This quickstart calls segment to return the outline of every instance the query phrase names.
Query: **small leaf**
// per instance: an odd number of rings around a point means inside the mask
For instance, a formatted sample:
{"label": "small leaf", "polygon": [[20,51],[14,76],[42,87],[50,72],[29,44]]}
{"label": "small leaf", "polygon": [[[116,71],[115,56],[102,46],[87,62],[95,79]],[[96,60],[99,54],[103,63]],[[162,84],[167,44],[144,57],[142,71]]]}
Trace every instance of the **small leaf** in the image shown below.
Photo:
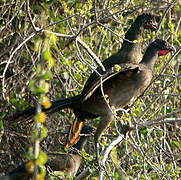
{"label": "small leaf", "polygon": [[51,72],[47,71],[45,72],[44,73],[40,75],[40,78],[44,80],[48,80],[52,79],[52,75]]}
{"label": "small leaf", "polygon": [[170,143],[177,147],[179,149],[181,149],[181,143],[177,141],[171,140]]}
{"label": "small leaf", "polygon": [[47,93],[49,90],[49,83],[46,82],[42,80],[41,82],[40,80],[39,87],[43,92],[43,93]]}
{"label": "small leaf", "polygon": [[52,68],[54,66],[55,62],[53,57],[51,57],[50,59],[49,57],[48,64],[49,68]]}
{"label": "small leaf", "polygon": [[34,47],[34,51],[37,52],[39,51],[42,41],[41,39],[36,39],[35,42]]}
{"label": "small leaf", "polygon": [[43,89],[39,87],[33,87],[35,88],[30,90],[34,93],[34,94],[38,96],[43,93],[44,93]]}
{"label": "small leaf", "polygon": [[42,52],[42,56],[44,60],[48,62],[48,65],[50,69],[53,65],[54,67],[54,58],[53,58],[49,49],[48,47],[47,49],[46,49]]}
{"label": "small leaf", "polygon": [[46,153],[45,153],[42,151],[40,151],[37,159],[35,160],[35,164],[38,165],[44,165],[47,161],[47,157]]}
{"label": "small leaf", "polygon": [[146,128],[142,128],[139,130],[140,134],[142,134],[146,136],[148,133],[148,129]]}
{"label": "small leaf", "polygon": [[34,171],[35,166],[33,162],[34,161],[29,161],[25,164],[25,168],[28,173],[33,173]]}
{"label": "small leaf", "polygon": [[42,140],[47,137],[48,131],[46,127],[41,127],[40,130],[40,139]]}
{"label": "small leaf", "polygon": [[1,119],[0,122],[0,129],[4,129],[3,121]]}
{"label": "small leaf", "polygon": [[114,64],[113,71],[115,72],[119,72],[122,68],[120,65],[116,64],[115,66]]}
{"label": "small leaf", "polygon": [[35,122],[40,123],[44,123],[46,119],[46,114],[43,112],[38,112],[34,117]]}
{"label": "small leaf", "polygon": [[113,148],[110,154],[111,154],[111,157],[113,162],[117,167],[120,163],[120,160],[118,158],[117,148]]}
{"label": "small leaf", "polygon": [[49,98],[44,95],[42,95],[40,99],[40,104],[46,109],[50,108],[52,104],[49,99]]}
{"label": "small leaf", "polygon": [[37,64],[36,69],[36,73],[39,74],[42,72],[42,68],[40,64]]}

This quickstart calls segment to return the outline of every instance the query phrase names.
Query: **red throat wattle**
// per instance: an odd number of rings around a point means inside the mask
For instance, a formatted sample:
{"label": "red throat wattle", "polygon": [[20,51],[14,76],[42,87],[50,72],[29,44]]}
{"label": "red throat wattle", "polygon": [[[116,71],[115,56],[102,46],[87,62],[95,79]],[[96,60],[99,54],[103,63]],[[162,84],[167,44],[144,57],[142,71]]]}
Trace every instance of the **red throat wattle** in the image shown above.
{"label": "red throat wattle", "polygon": [[150,25],[144,25],[144,28],[147,29],[151,29],[153,27]]}
{"label": "red throat wattle", "polygon": [[169,50],[159,50],[158,55],[158,56],[162,56],[167,54],[171,51]]}
{"label": "red throat wattle", "polygon": [[144,27],[144,29],[149,29],[156,30],[156,26],[151,24],[146,24],[142,27]]}

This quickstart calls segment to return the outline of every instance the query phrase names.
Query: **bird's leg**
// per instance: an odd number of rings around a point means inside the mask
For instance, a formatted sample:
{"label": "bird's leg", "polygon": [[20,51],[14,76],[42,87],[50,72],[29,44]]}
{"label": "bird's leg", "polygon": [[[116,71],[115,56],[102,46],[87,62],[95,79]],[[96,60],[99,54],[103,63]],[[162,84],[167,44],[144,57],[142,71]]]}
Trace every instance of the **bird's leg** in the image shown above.
{"label": "bird's leg", "polygon": [[103,132],[109,125],[112,119],[112,115],[108,114],[110,115],[102,116],[101,117],[100,122],[95,133],[94,140],[95,138],[96,157],[97,161],[99,160],[99,141],[101,136]]}

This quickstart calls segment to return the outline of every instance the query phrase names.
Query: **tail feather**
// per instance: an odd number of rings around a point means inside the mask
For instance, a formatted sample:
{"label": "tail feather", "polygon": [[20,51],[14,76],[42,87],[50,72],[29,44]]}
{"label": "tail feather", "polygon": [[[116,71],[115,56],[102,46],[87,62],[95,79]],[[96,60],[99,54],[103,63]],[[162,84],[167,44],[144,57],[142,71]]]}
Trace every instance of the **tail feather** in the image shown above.
{"label": "tail feather", "polygon": [[80,137],[80,134],[84,124],[84,122],[80,120],[75,119],[71,127],[70,127],[66,142],[64,146],[65,148],[66,149],[73,145],[77,143]]}
{"label": "tail feather", "polygon": [[[56,100],[52,102],[52,106],[50,108],[46,109],[43,108],[42,111],[47,113],[47,114],[56,112],[62,109],[70,107],[70,109],[73,104],[74,104],[79,100],[79,96],[73,96],[75,97],[65,98],[61,98]],[[34,116],[36,112],[36,108],[34,107],[30,107],[22,111],[17,112],[11,116],[6,119],[10,120],[14,120],[13,121],[24,119],[25,120],[32,118],[33,114]]]}
{"label": "tail feather", "polygon": [[61,98],[56,100],[52,102],[52,106],[51,107],[47,109],[43,109],[44,112],[48,113],[52,113],[56,112],[65,108],[71,108],[73,104],[75,104],[79,101],[80,97],[79,95],[77,96],[76,96],[68,98]]}

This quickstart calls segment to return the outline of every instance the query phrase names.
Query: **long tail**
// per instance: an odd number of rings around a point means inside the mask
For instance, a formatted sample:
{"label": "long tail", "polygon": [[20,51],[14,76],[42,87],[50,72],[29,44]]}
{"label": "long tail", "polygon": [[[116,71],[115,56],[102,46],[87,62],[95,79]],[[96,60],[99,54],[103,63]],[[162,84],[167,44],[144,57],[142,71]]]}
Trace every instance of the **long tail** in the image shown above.
{"label": "long tail", "polygon": [[[80,97],[78,96],[80,95],[68,98],[61,98],[54,101],[52,101],[52,106],[50,108],[46,109],[42,109],[42,111],[48,113],[46,114],[57,112],[60,110],[64,109],[65,108],[70,108],[79,101]],[[11,116],[7,118],[8,120],[17,121],[15,120],[21,121],[22,119],[26,120],[30,118],[34,115],[35,115],[36,109],[35,107],[30,107],[22,111],[18,112],[17,112]]]}

